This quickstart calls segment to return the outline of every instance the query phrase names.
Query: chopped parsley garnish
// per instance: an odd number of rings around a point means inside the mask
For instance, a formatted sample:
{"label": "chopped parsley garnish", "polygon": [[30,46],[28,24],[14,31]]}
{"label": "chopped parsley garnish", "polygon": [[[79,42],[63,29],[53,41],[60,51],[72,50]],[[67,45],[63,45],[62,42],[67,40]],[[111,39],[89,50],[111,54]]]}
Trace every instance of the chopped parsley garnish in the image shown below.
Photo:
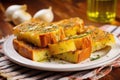
{"label": "chopped parsley garnish", "polygon": [[92,32],[86,32],[86,33],[79,35],[70,36],[69,39],[81,38],[85,36],[86,36]]}
{"label": "chopped parsley garnish", "polygon": [[96,55],[96,57],[94,57],[90,58],[90,61],[92,61],[96,60],[100,58],[100,55]]}

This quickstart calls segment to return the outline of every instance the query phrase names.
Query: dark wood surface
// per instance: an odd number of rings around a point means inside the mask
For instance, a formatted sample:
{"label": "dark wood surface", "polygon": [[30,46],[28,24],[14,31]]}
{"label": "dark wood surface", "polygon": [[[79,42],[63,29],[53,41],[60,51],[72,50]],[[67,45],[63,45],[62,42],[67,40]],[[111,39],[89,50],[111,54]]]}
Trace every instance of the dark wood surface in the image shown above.
{"label": "dark wood surface", "polygon": [[[79,17],[83,19],[85,23],[85,25],[94,25],[99,27],[106,24],[111,24],[115,25],[120,26],[120,0],[118,0],[117,4],[117,8],[116,12],[117,14],[116,19],[117,20],[110,23],[104,23],[94,22],[89,20],[86,15],[86,11],[87,7],[86,0],[1,0],[0,3],[0,39],[1,37],[1,36],[5,36],[9,34],[12,34],[12,28],[15,26],[9,22],[7,22],[5,21],[5,17],[4,12],[8,6],[15,4],[27,4],[28,8],[27,11],[32,15],[36,14],[34,13],[41,9],[48,8],[49,6],[53,6],[52,7],[54,13],[54,17],[55,15],[54,21],[56,21],[67,18],[75,17]],[[120,68],[114,68],[111,73],[110,73],[104,77],[99,80],[120,80]]]}

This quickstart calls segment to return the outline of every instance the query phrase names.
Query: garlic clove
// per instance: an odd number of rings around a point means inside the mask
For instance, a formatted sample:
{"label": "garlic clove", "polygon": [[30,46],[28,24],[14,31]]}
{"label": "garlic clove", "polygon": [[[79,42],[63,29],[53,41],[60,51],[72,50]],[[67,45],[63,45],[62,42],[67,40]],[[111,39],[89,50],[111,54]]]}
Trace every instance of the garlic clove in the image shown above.
{"label": "garlic clove", "polygon": [[27,5],[12,5],[8,7],[5,12],[6,18],[7,21],[11,21],[12,20],[12,16],[15,11],[20,10],[26,11],[27,9]]}
{"label": "garlic clove", "polygon": [[52,11],[52,7],[47,8],[49,9],[44,9],[40,10],[34,14],[33,18],[35,19],[42,20],[46,22],[52,22],[54,18],[53,12]]}
{"label": "garlic clove", "polygon": [[12,17],[12,20],[15,25],[17,25],[25,21],[27,21],[31,19],[32,17],[29,13],[22,10],[17,10],[19,11],[15,11]]}

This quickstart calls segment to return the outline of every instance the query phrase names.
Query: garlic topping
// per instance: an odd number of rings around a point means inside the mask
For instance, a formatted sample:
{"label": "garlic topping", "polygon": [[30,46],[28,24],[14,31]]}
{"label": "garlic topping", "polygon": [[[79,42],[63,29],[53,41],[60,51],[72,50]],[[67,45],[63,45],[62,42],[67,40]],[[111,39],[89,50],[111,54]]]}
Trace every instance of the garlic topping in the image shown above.
{"label": "garlic topping", "polygon": [[25,5],[13,5],[9,6],[6,10],[5,14],[7,18],[7,19],[5,20],[10,21],[12,20],[12,16],[15,11],[20,10],[26,11],[27,10],[27,6]]}
{"label": "garlic topping", "polygon": [[50,6],[48,9],[44,9],[40,10],[34,14],[33,18],[35,19],[42,20],[46,22],[52,22],[54,18],[53,11],[52,13],[52,8]]}

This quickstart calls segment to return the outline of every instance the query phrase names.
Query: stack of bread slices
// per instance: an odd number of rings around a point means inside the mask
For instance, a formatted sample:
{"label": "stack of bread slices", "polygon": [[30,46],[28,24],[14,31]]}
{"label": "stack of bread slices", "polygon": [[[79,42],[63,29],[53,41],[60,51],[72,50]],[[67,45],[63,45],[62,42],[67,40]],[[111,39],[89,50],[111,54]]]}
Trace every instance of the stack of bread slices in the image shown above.
{"label": "stack of bread slices", "polygon": [[[85,29],[83,20],[77,17],[75,18],[66,19],[56,22],[50,23],[46,23],[41,21],[33,20],[26,22],[23,23],[13,28],[14,35],[17,37],[13,40],[13,44],[15,49],[18,53],[24,57],[25,57],[34,61],[40,61],[47,60],[53,58],[61,59],[72,63],[78,63],[89,58],[91,54],[92,51],[95,51],[105,47],[106,46],[110,43],[114,43],[114,39],[112,34],[108,33],[108,35],[112,35],[109,38],[109,40],[104,38],[105,45],[102,45],[96,48],[96,46],[98,42],[101,43],[102,43],[101,40],[97,39],[93,40],[93,37],[97,37],[99,35],[95,35],[95,33],[93,28],[86,28]],[[104,31],[102,31],[103,35],[106,34]],[[98,31],[99,33],[99,29],[97,29]],[[94,36],[91,35],[93,35],[94,33]]]}

